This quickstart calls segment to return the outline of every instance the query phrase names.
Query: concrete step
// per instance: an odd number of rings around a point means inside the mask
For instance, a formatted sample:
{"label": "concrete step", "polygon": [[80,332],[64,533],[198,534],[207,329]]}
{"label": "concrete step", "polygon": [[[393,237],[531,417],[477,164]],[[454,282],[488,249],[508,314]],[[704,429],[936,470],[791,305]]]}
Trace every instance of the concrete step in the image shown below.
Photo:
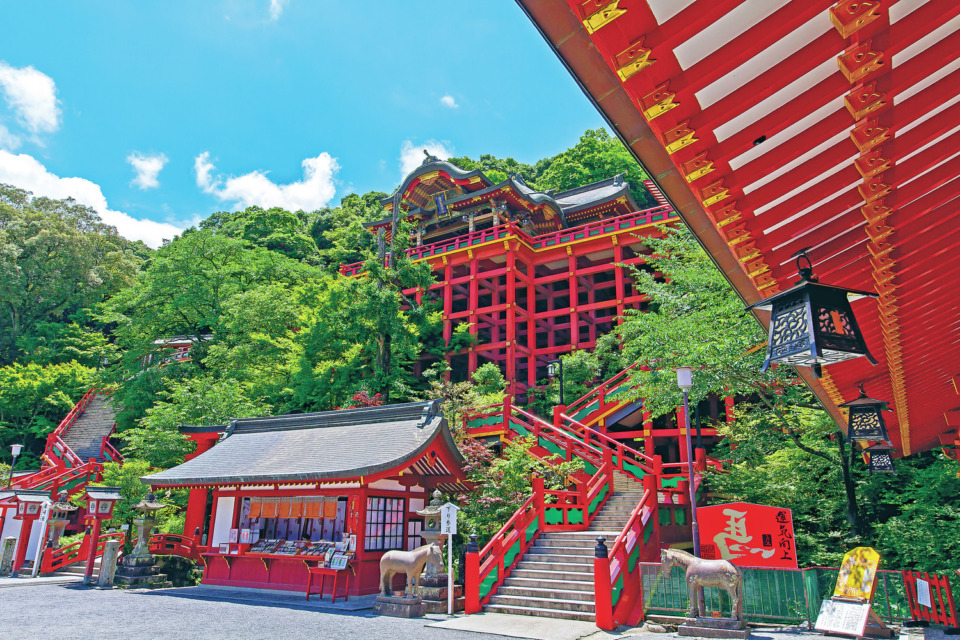
{"label": "concrete step", "polygon": [[491,604],[519,607],[553,610],[559,610],[565,612],[579,612],[593,614],[595,610],[595,604],[591,601],[571,600],[546,597],[512,596],[502,595],[498,593],[491,598]]}
{"label": "concrete step", "polygon": [[532,589],[544,589],[566,591],[574,591],[594,593],[594,584],[592,581],[554,580],[549,579],[519,578],[512,575],[504,581],[504,586]]}
{"label": "concrete step", "polygon": [[[582,571],[564,570],[554,565],[548,565],[544,568],[539,569],[535,568],[526,568],[518,565],[511,573],[507,580],[556,581],[579,583],[586,583],[593,584],[594,576],[592,566],[588,571],[584,570]],[[578,569],[582,567],[574,567]]]}
{"label": "concrete step", "polygon": [[594,559],[592,555],[569,555],[552,552],[548,553],[531,549],[523,557],[521,564],[528,561],[539,563],[559,564],[570,565],[588,565],[592,567]]}
{"label": "concrete step", "polygon": [[566,548],[579,547],[577,548],[592,550],[595,545],[595,540],[588,538],[558,538],[545,538],[542,536],[535,541],[533,548]]}
{"label": "concrete step", "polygon": [[536,587],[516,586],[501,586],[498,590],[496,596],[524,598],[539,598],[553,600],[561,600],[582,602],[589,603],[592,607],[594,603],[595,595],[591,584],[589,591],[583,590],[573,590],[540,586]]}
{"label": "concrete step", "polygon": [[517,615],[524,615],[573,620],[587,621],[591,622],[595,621],[595,615],[591,613],[575,611],[563,611],[559,610],[534,607],[527,607],[511,605],[492,604],[484,607],[484,611],[488,611],[492,613],[503,613]]}
{"label": "concrete step", "polygon": [[550,545],[548,546],[534,546],[529,549],[527,553],[532,553],[538,555],[542,554],[572,556],[592,556],[594,546],[589,545],[573,546],[558,546]]}

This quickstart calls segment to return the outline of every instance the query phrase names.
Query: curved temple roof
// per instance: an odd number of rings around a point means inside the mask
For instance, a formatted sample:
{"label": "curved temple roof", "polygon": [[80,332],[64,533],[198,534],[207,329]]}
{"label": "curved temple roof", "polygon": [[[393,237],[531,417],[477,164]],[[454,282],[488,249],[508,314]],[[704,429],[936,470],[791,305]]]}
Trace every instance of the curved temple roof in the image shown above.
{"label": "curved temple roof", "polygon": [[210,484],[309,481],[359,477],[389,470],[414,461],[438,438],[442,439],[451,453],[459,460],[459,453],[436,401],[378,407],[236,420],[231,423],[224,439],[210,450],[176,467],[143,477],[143,483],[154,486],[184,486]]}
{"label": "curved temple roof", "polygon": [[830,365],[819,382],[800,371],[840,424],[845,422],[836,405],[857,395],[857,382],[866,381],[873,395],[890,401],[895,410],[890,436],[904,455],[960,440],[960,327],[954,290],[960,274],[960,132],[960,3],[942,0],[806,0],[565,0],[517,0],[599,111],[653,177],[747,304],[789,288],[797,278],[792,255],[807,246],[820,282],[879,293],[879,301],[854,303],[854,309],[871,352],[881,361],[875,368],[861,359]]}

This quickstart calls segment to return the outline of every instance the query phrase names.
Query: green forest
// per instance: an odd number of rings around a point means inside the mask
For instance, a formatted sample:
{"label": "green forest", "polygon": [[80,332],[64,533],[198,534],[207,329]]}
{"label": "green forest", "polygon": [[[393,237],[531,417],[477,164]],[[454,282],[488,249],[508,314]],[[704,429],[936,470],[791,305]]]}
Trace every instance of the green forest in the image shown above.
{"label": "green forest", "polygon": [[[38,469],[45,439],[89,387],[110,389],[119,408],[116,440],[127,461],[123,468],[109,467],[105,481],[143,492],[136,478],[152,469],[178,465],[191,447],[177,432],[179,425],[220,425],[234,418],[442,398],[453,425],[463,411],[500,399],[505,385],[501,372],[487,364],[467,380],[446,381],[442,365],[415,377],[411,364],[425,355],[439,356],[470,343],[464,326],[444,344],[440,307],[426,295],[420,304],[401,291],[430,284],[432,276],[427,265],[411,262],[401,250],[388,269],[377,258],[376,239],[361,224],[383,217],[380,201],[390,191],[346,195],[337,205],[310,212],[257,208],[216,212],[157,250],[123,239],[87,206],[32,195],[10,184],[0,187],[0,444],[4,457],[13,443],[26,445],[16,469]],[[834,424],[788,368],[761,374],[763,331],[691,236],[681,229],[652,243],[651,269],[634,273],[638,289],[650,297],[650,312],[632,314],[591,353],[581,351],[565,357],[565,395],[572,398],[632,363],[657,365],[636,375],[639,391],[654,413],[671,412],[680,400],[671,376],[657,372],[682,362],[698,370],[692,401],[723,390],[756,398],[725,431],[725,442],[711,455],[729,461],[726,471],[709,478],[711,491],[721,499],[773,504],[793,509],[801,565],[835,565],[845,550],[865,543],[879,548],[887,568],[945,569],[949,558],[960,557],[960,482],[957,465],[937,450],[897,461],[898,474],[870,476]],[[645,174],[619,141],[603,130],[591,130],[572,148],[531,165],[491,156],[450,158],[461,169],[480,169],[497,182],[516,172],[537,189],[567,189],[624,172],[641,207],[655,205],[641,185]],[[529,490],[524,474],[545,471],[512,450],[498,462],[468,442],[462,443],[485,506],[464,514],[480,534],[496,530]],[[156,365],[169,355],[162,342],[178,335],[194,342],[189,360]],[[542,395],[532,408],[546,414],[559,393],[555,382],[544,381]],[[346,278],[339,275],[339,264],[364,261],[369,277]],[[175,532],[178,517],[170,516],[163,527]],[[183,496],[169,495],[172,504],[182,503]]]}

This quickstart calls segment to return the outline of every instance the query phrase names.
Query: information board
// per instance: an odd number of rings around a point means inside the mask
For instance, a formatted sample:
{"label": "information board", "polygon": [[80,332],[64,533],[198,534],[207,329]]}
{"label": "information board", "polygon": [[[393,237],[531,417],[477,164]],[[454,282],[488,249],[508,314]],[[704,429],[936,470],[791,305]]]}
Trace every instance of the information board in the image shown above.
{"label": "information board", "polygon": [[861,603],[830,600],[824,600],[815,625],[815,629],[820,631],[855,636],[864,636],[871,605],[868,603]]}
{"label": "information board", "polygon": [[916,581],[917,603],[922,606],[929,608],[932,608],[932,602],[929,583],[927,581],[917,578]]}

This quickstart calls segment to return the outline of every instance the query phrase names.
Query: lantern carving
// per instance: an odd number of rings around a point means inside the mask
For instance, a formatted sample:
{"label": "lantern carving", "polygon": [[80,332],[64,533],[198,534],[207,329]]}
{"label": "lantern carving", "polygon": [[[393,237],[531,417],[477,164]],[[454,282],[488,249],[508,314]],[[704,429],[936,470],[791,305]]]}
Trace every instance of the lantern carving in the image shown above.
{"label": "lantern carving", "polygon": [[871,474],[876,473],[896,473],[891,452],[895,450],[892,446],[882,443],[878,443],[863,450],[869,454],[869,470]]}
{"label": "lantern carving", "polygon": [[848,439],[855,441],[880,441],[890,443],[883,418],[882,411],[890,411],[886,402],[868,397],[865,392],[862,384],[859,384],[860,393],[859,397],[851,401],[838,405],[849,410],[848,427]]}
{"label": "lantern carving", "polygon": [[814,378],[822,377],[821,366],[864,356],[874,365],[878,362],[869,352],[850,306],[851,301],[866,297],[878,297],[876,293],[849,289],[819,283],[813,276],[812,264],[804,249],[794,255],[801,280],[792,288],[746,308],[771,311],[766,359],[761,370],[766,371],[771,364],[781,364],[812,367]]}

